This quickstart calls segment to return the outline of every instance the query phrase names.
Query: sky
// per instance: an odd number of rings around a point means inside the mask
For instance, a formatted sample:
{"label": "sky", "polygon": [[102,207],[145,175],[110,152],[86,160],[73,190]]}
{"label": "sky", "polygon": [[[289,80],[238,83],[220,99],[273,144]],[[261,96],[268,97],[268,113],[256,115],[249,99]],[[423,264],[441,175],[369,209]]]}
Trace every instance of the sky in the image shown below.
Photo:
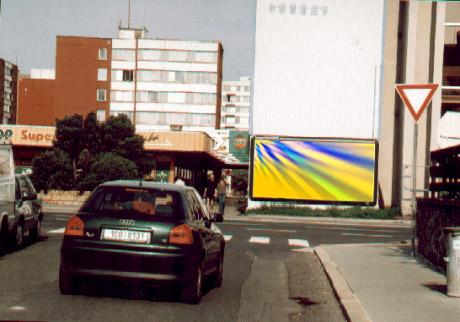
{"label": "sky", "polygon": [[[0,45],[0,57],[18,65],[21,74],[30,74],[31,68],[46,69],[55,69],[56,36],[76,36],[106,38],[116,38],[119,22],[124,27],[128,27],[128,16],[129,0],[1,0]],[[238,76],[252,76],[254,67],[255,26],[256,20],[256,0],[131,0],[130,26],[134,28],[147,27],[149,38],[198,40],[214,40],[221,41],[224,49],[223,72],[223,79],[227,81],[238,80]]]}

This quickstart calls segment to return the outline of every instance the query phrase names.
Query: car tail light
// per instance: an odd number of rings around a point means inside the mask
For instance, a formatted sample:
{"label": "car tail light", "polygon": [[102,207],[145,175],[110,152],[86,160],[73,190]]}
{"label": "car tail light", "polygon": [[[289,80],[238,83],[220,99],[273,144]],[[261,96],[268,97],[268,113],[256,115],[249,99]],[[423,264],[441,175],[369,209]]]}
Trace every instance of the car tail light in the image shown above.
{"label": "car tail light", "polygon": [[65,230],[65,235],[70,236],[84,236],[84,221],[77,216],[75,215],[68,220]]}
{"label": "car tail light", "polygon": [[189,225],[188,224],[185,224],[174,227],[170,232],[169,237],[169,242],[172,244],[176,244],[189,245],[193,244],[193,236],[192,231]]}

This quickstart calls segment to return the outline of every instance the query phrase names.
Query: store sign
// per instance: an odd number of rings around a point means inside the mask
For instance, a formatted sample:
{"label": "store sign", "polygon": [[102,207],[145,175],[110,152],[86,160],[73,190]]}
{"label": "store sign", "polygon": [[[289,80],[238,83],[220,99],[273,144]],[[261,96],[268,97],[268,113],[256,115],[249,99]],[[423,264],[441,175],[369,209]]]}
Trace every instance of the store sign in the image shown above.
{"label": "store sign", "polygon": [[246,132],[232,131],[234,132],[230,132],[229,139],[230,144],[229,148],[229,152],[233,154],[249,154],[249,134],[250,133]]}
{"label": "store sign", "polygon": [[47,147],[51,147],[55,138],[55,127],[24,126],[10,125],[0,125],[0,139],[13,145],[41,146]]}

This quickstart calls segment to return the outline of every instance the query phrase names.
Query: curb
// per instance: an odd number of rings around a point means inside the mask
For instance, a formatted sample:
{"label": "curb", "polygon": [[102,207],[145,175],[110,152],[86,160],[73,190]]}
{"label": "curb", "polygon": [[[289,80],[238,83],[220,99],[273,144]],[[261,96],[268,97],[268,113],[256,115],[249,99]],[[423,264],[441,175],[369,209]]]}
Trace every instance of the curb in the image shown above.
{"label": "curb", "polygon": [[372,321],[359,300],[353,292],[335,264],[330,257],[329,254],[324,247],[320,246],[314,248],[314,252],[320,261],[329,280],[347,321],[352,322],[370,322]]}
{"label": "curb", "polygon": [[412,221],[406,220],[390,220],[368,219],[339,218],[323,217],[311,217],[289,216],[261,215],[249,215],[239,214],[234,219],[242,221],[253,221],[255,220],[265,222],[291,221],[312,222],[320,222],[330,224],[359,225],[384,226],[392,226],[409,227],[412,225]]}

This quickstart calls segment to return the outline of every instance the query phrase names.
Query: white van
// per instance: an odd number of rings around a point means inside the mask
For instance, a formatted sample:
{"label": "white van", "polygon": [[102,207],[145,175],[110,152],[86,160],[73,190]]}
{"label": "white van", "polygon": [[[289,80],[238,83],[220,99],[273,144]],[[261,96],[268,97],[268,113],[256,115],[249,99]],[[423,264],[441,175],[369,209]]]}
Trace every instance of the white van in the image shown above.
{"label": "white van", "polygon": [[7,243],[9,234],[11,233],[14,227],[15,223],[15,183],[14,162],[12,146],[10,145],[0,145],[0,256],[3,252]]}

